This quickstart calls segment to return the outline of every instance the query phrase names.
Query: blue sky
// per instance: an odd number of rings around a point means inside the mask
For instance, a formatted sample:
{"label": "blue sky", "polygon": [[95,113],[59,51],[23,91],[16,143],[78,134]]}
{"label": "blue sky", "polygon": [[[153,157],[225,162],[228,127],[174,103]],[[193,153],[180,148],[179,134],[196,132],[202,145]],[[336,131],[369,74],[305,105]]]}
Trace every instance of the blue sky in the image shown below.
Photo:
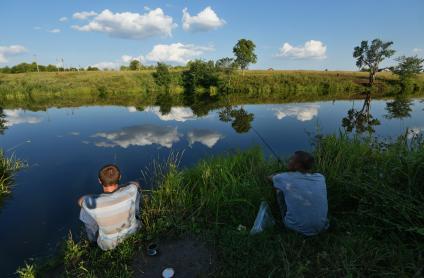
{"label": "blue sky", "polygon": [[[56,64],[58,59],[63,57],[65,66],[105,65],[112,67],[127,63],[131,59],[136,58],[147,64],[163,61],[172,64],[181,64],[194,58],[215,59],[232,55],[232,48],[239,38],[248,38],[255,42],[259,62],[250,68],[307,69],[354,70],[355,65],[352,55],[353,47],[363,40],[377,38],[393,41],[396,55],[415,55],[424,56],[424,0],[394,1],[260,1],[142,1],[138,0],[118,1],[91,1],[83,0],[61,1],[39,1],[3,0],[0,4],[0,66],[11,65],[24,61],[31,62],[35,54],[40,64]],[[187,9],[183,21],[183,8]],[[80,12],[95,12],[86,15]]]}

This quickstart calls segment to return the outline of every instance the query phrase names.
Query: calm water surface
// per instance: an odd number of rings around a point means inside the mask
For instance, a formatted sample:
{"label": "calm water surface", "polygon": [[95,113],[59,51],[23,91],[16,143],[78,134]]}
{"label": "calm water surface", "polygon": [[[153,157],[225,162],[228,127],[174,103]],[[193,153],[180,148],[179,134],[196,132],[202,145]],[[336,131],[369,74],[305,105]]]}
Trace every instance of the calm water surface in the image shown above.
{"label": "calm water surface", "polygon": [[[13,193],[0,206],[0,277],[11,275],[25,260],[50,254],[71,230],[74,235],[80,232],[79,209],[75,201],[83,194],[100,192],[96,174],[100,166],[107,163],[117,163],[122,169],[124,182],[140,178],[142,169],[149,166],[153,159],[164,159],[172,152],[185,150],[182,160],[182,166],[189,166],[201,158],[235,149],[245,149],[259,144],[267,155],[271,155],[253,130],[246,128],[237,133],[229,122],[220,121],[219,110],[210,111],[207,116],[197,117],[189,107],[173,107],[167,115],[161,113],[159,107],[150,107],[141,112],[133,107],[106,106],[108,107],[52,108],[39,112],[33,112],[20,109],[4,109],[6,128],[0,139],[0,146],[10,154],[27,161],[30,166],[17,174]],[[362,109],[362,101],[336,101],[295,104],[243,105],[245,112],[255,115],[251,124],[279,154],[286,155],[298,149],[310,149],[311,137],[319,130],[324,134],[338,132],[343,118],[352,107]],[[415,99],[405,107],[401,105],[395,109],[402,109],[401,113],[389,113],[386,101],[372,101],[370,113],[382,123],[374,127],[376,136],[395,137],[411,127],[417,133],[424,130],[424,103]]]}

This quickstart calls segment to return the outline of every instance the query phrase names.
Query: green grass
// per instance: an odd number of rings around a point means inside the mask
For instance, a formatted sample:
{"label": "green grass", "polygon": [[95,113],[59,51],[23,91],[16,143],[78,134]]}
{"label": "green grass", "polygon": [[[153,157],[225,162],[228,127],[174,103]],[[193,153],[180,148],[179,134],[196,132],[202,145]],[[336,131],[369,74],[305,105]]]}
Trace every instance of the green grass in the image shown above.
{"label": "green grass", "polygon": [[[104,72],[53,72],[10,74],[0,74],[0,105],[4,108],[20,107],[41,109],[50,105],[59,106],[71,106],[115,104],[136,106],[153,104],[157,98],[164,90],[155,83],[151,69],[142,71]],[[225,76],[220,74],[219,88],[214,87],[199,91],[213,92],[217,98],[224,97],[246,101],[258,100],[291,101],[303,101],[358,98],[366,89],[367,74],[359,72],[301,71],[265,71],[254,70],[246,71],[244,75],[239,72],[233,74],[229,83]],[[397,77],[389,73],[379,73],[373,93],[374,97],[383,97],[394,96],[402,90],[397,81]],[[174,99],[179,100],[184,92],[182,77],[182,71],[171,71],[170,94]],[[409,94],[416,96],[424,95],[424,74],[420,74],[412,83]]]}
{"label": "green grass", "polygon": [[21,278],[35,278],[37,274],[35,269],[34,265],[28,264],[24,264],[26,265],[22,267],[16,271],[16,274]]}
{"label": "green grass", "polygon": [[[167,236],[176,236],[188,232],[196,235],[208,243],[216,252],[217,263],[213,277],[312,277],[420,277],[424,260],[424,142],[420,137],[409,142],[404,135],[395,142],[387,143],[370,139],[350,138],[344,135],[323,137],[316,142],[314,153],[317,163],[315,170],[325,174],[328,188],[330,229],[319,236],[305,237],[284,228],[279,220],[276,227],[256,236],[250,236],[248,232],[255,218],[260,202],[265,199],[271,206],[275,218],[279,219],[271,187],[264,178],[268,174],[285,169],[274,161],[266,159],[258,148],[219,156],[201,161],[191,168],[180,170],[175,162],[179,159],[172,159],[163,167],[156,167],[153,175],[156,188],[145,196],[142,212],[144,228],[114,250],[105,252],[96,247],[90,247],[85,239],[78,243],[70,237],[67,241],[60,259],[67,277],[132,277],[131,264],[135,254],[144,248],[149,240]],[[247,227],[245,231],[238,229],[239,225]]]}
{"label": "green grass", "polygon": [[4,153],[3,149],[0,149],[0,204],[3,200],[3,199],[11,193],[11,188],[13,185],[13,174],[18,170],[25,166],[25,163],[12,157],[6,157]]}

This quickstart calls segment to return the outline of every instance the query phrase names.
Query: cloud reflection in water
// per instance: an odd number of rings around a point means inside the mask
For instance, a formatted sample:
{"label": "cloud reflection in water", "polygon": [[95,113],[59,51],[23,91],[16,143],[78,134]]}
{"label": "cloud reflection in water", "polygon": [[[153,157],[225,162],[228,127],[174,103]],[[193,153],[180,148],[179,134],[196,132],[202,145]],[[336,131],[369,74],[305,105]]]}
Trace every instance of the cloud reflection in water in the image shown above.
{"label": "cloud reflection in water", "polygon": [[181,139],[176,127],[152,125],[150,123],[141,125],[126,127],[116,131],[106,132],[98,132],[91,137],[96,138],[101,138],[107,140],[95,142],[94,144],[99,147],[113,147],[118,146],[125,148],[132,145],[135,146],[143,146],[157,144],[167,148],[171,148],[173,144],[178,142]]}
{"label": "cloud reflection in water", "polygon": [[192,131],[188,132],[187,137],[188,137],[189,145],[191,145],[197,142],[198,142],[210,148],[211,148],[221,139],[225,137],[221,134],[215,131],[204,129],[193,129]]}
{"label": "cloud reflection in water", "polygon": [[308,105],[304,105],[294,106],[291,105],[285,106],[278,108],[272,108],[273,111],[275,111],[274,115],[276,116],[278,120],[280,120],[286,117],[296,117],[297,120],[302,121],[302,122],[311,120],[318,115],[319,105],[309,104]]}
{"label": "cloud reflection in water", "polygon": [[3,112],[5,116],[5,120],[6,120],[5,126],[10,127],[14,125],[21,124],[36,124],[41,122],[42,121],[42,117],[38,115],[28,115],[24,110],[20,109],[12,109],[14,110],[8,109],[4,109]]}
{"label": "cloud reflection in water", "polygon": [[151,107],[146,110],[152,112],[158,116],[161,120],[166,121],[173,121],[184,122],[188,120],[195,119],[196,117],[193,112],[191,108],[185,107],[172,107],[170,112],[166,114],[162,114],[159,107]]}

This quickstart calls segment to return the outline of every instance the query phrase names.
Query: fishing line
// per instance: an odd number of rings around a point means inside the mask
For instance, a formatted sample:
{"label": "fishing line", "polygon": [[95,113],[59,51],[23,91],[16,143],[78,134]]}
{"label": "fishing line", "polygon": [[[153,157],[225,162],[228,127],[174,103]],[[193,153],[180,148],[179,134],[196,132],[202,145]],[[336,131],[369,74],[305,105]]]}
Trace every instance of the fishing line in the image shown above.
{"label": "fishing line", "polygon": [[[277,154],[273,149],[260,134],[252,125],[251,127],[252,129],[258,137],[259,137],[266,147],[270,150],[273,155],[282,166],[284,164]],[[227,102],[227,106],[231,107],[231,103],[227,96],[226,100]]]}
{"label": "fishing line", "polygon": [[262,141],[264,144],[271,152],[280,164],[283,164],[282,160],[281,160],[277,154],[273,149],[260,134],[253,126],[251,128]]}
{"label": "fishing line", "polygon": [[25,141],[20,143],[6,150],[6,152],[8,152],[12,150],[16,149],[23,145],[27,143],[31,143],[31,140],[27,140]]}

